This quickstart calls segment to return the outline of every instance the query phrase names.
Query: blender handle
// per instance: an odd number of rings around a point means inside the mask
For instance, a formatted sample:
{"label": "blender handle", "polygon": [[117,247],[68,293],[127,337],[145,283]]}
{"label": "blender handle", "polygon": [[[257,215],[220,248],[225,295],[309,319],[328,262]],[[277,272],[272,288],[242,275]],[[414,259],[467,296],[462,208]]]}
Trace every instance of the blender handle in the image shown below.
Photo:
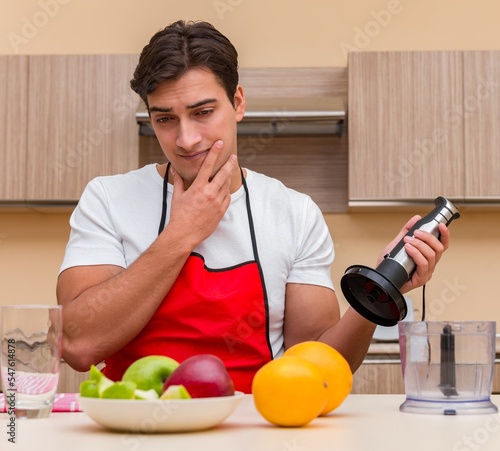
{"label": "blender handle", "polygon": [[[436,206],[433,210],[424,217],[417,221],[411,229],[407,233],[405,236],[413,236],[415,230],[419,229],[430,233],[439,239],[440,239],[439,224],[443,223],[447,226],[454,220],[459,218],[460,214],[457,208],[448,200],[441,196],[436,198],[434,202]],[[390,257],[393,258],[404,248],[404,236],[389,253],[384,256],[384,258]]]}

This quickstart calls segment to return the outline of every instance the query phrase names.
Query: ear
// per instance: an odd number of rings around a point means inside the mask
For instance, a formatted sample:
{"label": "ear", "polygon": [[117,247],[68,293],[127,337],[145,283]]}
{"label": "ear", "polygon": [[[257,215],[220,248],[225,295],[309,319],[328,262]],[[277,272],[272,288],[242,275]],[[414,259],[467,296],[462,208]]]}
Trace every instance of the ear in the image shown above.
{"label": "ear", "polygon": [[234,95],[234,106],[236,117],[236,121],[239,122],[242,120],[245,112],[246,103],[244,94],[243,89],[241,85],[237,85],[236,91]]}

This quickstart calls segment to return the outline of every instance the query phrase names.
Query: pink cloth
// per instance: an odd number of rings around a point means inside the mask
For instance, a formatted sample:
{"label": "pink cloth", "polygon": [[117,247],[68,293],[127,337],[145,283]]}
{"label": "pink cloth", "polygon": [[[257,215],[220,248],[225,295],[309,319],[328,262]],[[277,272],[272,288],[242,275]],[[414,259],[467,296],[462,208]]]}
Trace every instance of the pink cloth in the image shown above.
{"label": "pink cloth", "polygon": [[[54,403],[53,407],[52,412],[80,412],[81,410],[77,401],[78,393],[57,393],[55,397]],[[0,393],[0,412],[6,412],[6,408],[4,395]]]}
{"label": "pink cloth", "polygon": [[[16,388],[26,394],[38,394],[47,393],[53,391],[57,388],[59,376],[56,374],[43,374],[23,372],[16,372],[13,380],[14,387],[10,386],[8,388]],[[4,374],[4,380],[8,380],[7,379]]]}

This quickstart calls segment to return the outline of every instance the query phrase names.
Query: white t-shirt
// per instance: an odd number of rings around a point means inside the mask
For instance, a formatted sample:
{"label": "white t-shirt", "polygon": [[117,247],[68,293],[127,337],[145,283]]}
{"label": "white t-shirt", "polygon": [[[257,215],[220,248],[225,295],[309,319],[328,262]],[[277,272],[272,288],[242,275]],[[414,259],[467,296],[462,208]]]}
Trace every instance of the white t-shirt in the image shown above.
{"label": "white t-shirt", "polygon": [[[270,320],[270,340],[275,358],[283,352],[283,324],[285,304],[285,289],[287,283],[313,284],[333,288],[330,269],[334,256],[333,244],[321,211],[309,196],[290,189],[277,180],[246,169],[246,175],[258,252],[267,290]],[[71,234],[60,271],[75,266],[110,264],[126,268],[140,256],[153,242],[157,237],[161,214],[163,179],[159,174],[154,163],[126,174],[95,178],[88,184],[70,220]],[[245,188],[241,187],[231,197],[230,206],[214,233],[194,250],[204,257],[206,266],[213,269],[229,267],[254,259],[246,206]],[[168,184],[168,207],[174,187]],[[168,208],[166,223],[168,223],[170,207]]]}

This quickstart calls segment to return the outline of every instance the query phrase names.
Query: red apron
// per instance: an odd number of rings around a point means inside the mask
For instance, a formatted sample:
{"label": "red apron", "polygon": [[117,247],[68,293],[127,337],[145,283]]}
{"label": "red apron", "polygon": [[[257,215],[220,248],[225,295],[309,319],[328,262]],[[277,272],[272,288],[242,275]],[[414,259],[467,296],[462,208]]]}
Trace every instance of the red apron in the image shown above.
{"label": "red apron", "polygon": [[[233,380],[236,390],[250,393],[253,376],[258,369],[273,358],[271,345],[269,339],[269,323],[267,295],[259,261],[247,186],[242,173],[242,180],[246,195],[246,202],[254,259],[234,266],[220,269],[211,269],[205,266],[203,257],[195,252],[190,255],[174,284],[151,319],[141,332],[121,350],[105,361],[104,373],[113,380],[120,380],[127,367],[136,360],[146,355],[166,355],[180,362],[193,355],[208,353],[220,357],[224,362]],[[166,176],[163,191],[164,198],[160,233],[164,228],[166,213],[167,178]]]}

